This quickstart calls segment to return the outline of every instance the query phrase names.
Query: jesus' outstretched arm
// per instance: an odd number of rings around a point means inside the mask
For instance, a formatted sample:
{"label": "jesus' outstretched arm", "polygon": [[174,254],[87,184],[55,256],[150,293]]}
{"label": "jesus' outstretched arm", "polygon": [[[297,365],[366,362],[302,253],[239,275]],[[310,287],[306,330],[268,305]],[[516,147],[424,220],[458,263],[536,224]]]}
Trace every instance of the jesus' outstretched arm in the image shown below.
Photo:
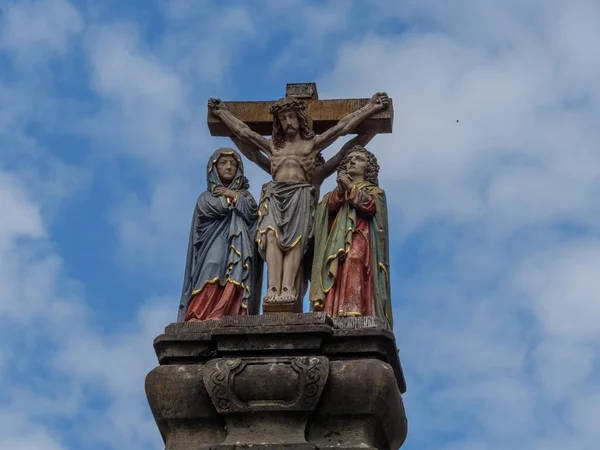
{"label": "jesus' outstretched arm", "polygon": [[316,136],[315,141],[315,149],[321,150],[329,146],[338,138],[351,132],[357,126],[372,115],[386,108],[389,103],[389,99],[386,93],[375,93],[366,105],[354,112],[341,119],[338,123],[320,135]]}
{"label": "jesus' outstretched arm", "polygon": [[243,155],[262,169],[269,174],[271,174],[271,163],[268,157],[260,151],[257,147],[234,136],[231,136],[230,138],[238,148]]}
{"label": "jesus' outstretched arm", "polygon": [[270,141],[254,131],[253,131],[243,122],[238,119],[229,111],[221,100],[211,98],[208,102],[209,110],[225,124],[237,138],[259,149],[264,152],[269,156],[271,155]]}

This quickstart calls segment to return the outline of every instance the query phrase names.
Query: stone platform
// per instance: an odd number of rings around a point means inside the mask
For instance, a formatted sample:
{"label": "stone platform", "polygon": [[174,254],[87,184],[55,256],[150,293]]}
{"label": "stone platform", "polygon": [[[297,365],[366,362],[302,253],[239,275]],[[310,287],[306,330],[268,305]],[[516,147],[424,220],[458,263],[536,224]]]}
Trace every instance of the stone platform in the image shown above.
{"label": "stone platform", "polygon": [[191,323],[173,323],[153,342],[160,365],[149,373],[146,379],[146,391],[149,403],[167,450],[218,450],[247,448],[266,449],[399,449],[407,436],[407,423],[401,394],[407,390],[394,338],[385,321],[374,317],[361,317],[333,320],[322,313],[298,314],[228,317],[223,320]]}

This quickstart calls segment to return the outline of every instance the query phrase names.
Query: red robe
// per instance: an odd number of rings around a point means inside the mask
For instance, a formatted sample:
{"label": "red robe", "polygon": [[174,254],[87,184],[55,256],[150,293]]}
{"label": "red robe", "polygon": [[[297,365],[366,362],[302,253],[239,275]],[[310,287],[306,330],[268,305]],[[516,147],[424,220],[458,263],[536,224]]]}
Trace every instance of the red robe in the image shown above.
{"label": "red robe", "polygon": [[217,282],[213,283],[208,283],[196,294],[191,298],[184,320],[186,322],[190,321],[219,320],[224,316],[237,316],[246,315],[246,309],[242,308],[243,294],[242,287],[234,284],[230,282],[226,282],[224,287]]}
{"label": "red robe", "polygon": [[[200,291],[192,295],[185,316],[184,321],[189,322],[209,320],[219,320],[224,316],[241,316],[246,315],[247,311],[243,306],[243,290],[241,286],[235,284],[230,281],[226,281],[225,285],[221,286],[218,280],[214,282],[207,282]],[[229,183],[222,183],[225,188],[229,187]],[[227,204],[231,202],[230,198],[226,198]]]}
{"label": "red robe", "polygon": [[352,245],[340,264],[335,284],[327,293],[323,310],[332,317],[345,316],[374,316],[374,283],[371,259],[370,224],[370,217],[374,215],[376,211],[375,201],[364,192],[359,202],[356,193],[358,189],[352,191],[352,195],[346,200],[338,195],[337,190],[331,193],[328,206],[330,221],[329,227],[330,229],[338,211],[344,202],[348,201],[356,211],[356,222],[354,231],[352,235]]}

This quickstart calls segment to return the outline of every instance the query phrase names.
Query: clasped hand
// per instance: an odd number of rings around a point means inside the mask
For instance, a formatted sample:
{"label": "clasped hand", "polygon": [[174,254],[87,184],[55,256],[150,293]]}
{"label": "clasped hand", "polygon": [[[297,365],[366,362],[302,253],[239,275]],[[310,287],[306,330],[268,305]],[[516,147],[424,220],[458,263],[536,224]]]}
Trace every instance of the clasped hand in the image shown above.
{"label": "clasped hand", "polygon": [[341,195],[342,194],[346,192],[350,192],[352,188],[352,181],[348,174],[344,172],[340,172],[338,175],[337,179],[338,187],[338,191]]}
{"label": "clasped hand", "polygon": [[221,186],[214,188],[214,194],[217,195],[222,195],[231,199],[235,198],[237,194],[235,191],[229,189],[222,186]]}

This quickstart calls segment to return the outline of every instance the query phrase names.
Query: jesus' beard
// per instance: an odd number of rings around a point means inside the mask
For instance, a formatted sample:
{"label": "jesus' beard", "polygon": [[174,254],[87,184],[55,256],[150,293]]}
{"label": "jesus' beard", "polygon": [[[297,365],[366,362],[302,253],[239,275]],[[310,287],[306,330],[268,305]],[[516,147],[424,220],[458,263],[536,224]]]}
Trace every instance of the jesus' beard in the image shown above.
{"label": "jesus' beard", "polygon": [[292,138],[296,136],[298,134],[299,130],[296,128],[292,126],[288,126],[285,131],[285,133],[288,138]]}

